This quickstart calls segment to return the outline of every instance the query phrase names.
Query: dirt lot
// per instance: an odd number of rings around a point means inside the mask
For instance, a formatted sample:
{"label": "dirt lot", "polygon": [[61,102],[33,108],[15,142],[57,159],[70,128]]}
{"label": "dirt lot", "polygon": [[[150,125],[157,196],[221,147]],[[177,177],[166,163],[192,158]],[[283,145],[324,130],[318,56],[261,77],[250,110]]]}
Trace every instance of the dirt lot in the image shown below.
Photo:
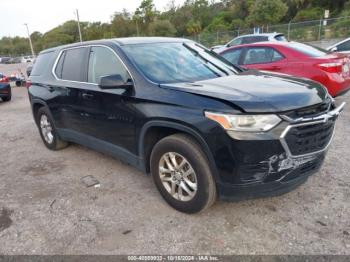
{"label": "dirt lot", "polygon": [[[77,145],[72,145],[63,151],[53,152],[45,148],[33,121],[25,88],[13,88],[13,101],[6,103],[0,102],[0,199],[0,254],[187,254],[350,254],[350,122],[350,102],[338,124],[335,137],[324,165],[320,172],[311,177],[307,183],[290,193],[279,197],[246,201],[237,203],[218,202],[206,212],[196,215],[184,215],[172,209],[163,201],[153,185],[150,177],[143,174],[111,157],[92,151]],[[88,175],[94,175],[101,183],[101,188],[87,187],[81,182],[81,178]],[[350,100],[350,93],[337,101]]]}

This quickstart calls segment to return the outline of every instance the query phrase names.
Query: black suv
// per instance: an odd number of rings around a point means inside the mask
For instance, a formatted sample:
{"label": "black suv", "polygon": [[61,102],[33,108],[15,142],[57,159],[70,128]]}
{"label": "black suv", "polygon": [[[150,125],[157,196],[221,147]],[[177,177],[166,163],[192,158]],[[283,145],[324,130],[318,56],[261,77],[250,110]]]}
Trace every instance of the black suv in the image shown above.
{"label": "black suv", "polygon": [[316,172],[321,165],[333,135],[335,120],[344,107],[344,103],[337,108],[324,87],[313,81],[259,71],[248,71],[235,66],[206,48],[190,40],[169,38],[125,38],[88,42],[58,47],[40,52],[31,74],[29,93],[34,118],[44,143],[51,150],[63,149],[70,142],[81,144],[119,158],[145,172],[151,174],[160,193],[169,204],[180,211],[194,213],[209,207],[217,197],[228,200],[232,200],[279,194],[289,191],[306,181],[308,176]]}

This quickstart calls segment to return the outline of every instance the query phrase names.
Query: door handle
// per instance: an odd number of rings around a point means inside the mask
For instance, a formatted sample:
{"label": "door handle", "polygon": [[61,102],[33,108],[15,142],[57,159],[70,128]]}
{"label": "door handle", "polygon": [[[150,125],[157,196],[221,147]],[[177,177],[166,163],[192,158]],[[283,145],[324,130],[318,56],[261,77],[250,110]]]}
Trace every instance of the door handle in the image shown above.
{"label": "door handle", "polygon": [[93,94],[87,93],[83,93],[82,96],[84,99],[91,99],[95,96]]}

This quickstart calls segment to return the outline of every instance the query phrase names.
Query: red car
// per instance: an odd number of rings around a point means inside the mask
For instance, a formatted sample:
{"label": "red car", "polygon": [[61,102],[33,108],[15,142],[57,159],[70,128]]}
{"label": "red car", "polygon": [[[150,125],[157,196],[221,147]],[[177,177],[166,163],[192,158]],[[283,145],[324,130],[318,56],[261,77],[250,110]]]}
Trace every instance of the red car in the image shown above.
{"label": "red car", "polygon": [[251,69],[265,70],[270,71],[277,72],[310,79],[319,82],[325,86],[333,97],[344,93],[350,89],[350,59],[347,55],[338,53],[331,53],[325,50],[310,46],[305,44],[294,42],[262,42],[258,43],[241,45],[230,48],[220,53],[224,57],[232,63]]}

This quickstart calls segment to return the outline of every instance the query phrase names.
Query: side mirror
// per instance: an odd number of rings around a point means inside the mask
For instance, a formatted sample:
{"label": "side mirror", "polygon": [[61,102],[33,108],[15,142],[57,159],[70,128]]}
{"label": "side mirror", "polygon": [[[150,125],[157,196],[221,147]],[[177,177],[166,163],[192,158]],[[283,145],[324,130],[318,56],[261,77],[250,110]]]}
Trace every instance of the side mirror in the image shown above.
{"label": "side mirror", "polygon": [[128,89],[132,87],[133,85],[132,81],[129,81],[125,82],[121,76],[122,75],[117,74],[115,75],[109,75],[101,77],[99,83],[99,87],[102,89]]}
{"label": "side mirror", "polygon": [[337,47],[334,47],[329,50],[332,52],[337,52],[338,48],[337,50]]}

